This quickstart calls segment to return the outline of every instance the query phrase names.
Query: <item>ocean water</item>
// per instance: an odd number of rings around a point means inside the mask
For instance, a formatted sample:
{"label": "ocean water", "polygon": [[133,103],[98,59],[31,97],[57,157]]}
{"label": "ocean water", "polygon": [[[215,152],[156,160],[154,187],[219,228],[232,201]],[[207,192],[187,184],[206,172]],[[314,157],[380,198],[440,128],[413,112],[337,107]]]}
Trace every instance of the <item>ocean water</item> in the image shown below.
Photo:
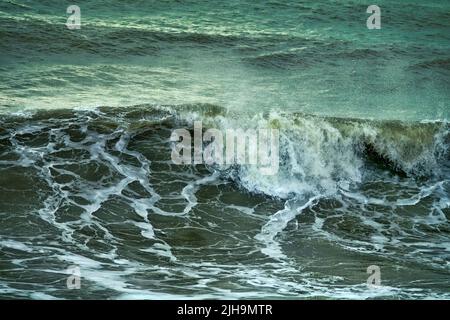
{"label": "ocean water", "polygon": [[[366,26],[368,2],[360,1],[105,1],[76,1],[81,10],[81,29],[70,30],[65,26],[71,1],[0,0],[0,298],[55,299],[175,299],[191,298],[266,299],[409,299],[450,299],[450,5],[449,1],[377,1],[381,11],[381,29],[369,30]],[[202,121],[204,130],[275,128],[279,131],[279,169],[276,175],[262,175],[255,166],[175,165],[171,159],[173,129],[192,129],[195,121]],[[368,287],[368,268],[379,270],[380,284]],[[68,288],[68,280],[80,275],[80,288]]]}

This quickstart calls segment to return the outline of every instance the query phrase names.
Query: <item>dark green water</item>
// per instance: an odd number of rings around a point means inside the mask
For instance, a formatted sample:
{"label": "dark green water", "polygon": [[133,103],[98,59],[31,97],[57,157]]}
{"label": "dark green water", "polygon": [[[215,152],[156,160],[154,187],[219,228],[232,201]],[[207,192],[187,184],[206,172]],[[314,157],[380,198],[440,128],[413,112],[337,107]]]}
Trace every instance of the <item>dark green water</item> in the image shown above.
{"label": "dark green water", "polygon": [[[81,9],[81,30],[66,29],[68,1],[0,1],[0,297],[41,299],[66,298],[164,298],[327,298],[448,299],[450,283],[450,129],[448,121],[450,114],[450,4],[445,1],[380,1],[382,29],[367,30],[367,3],[359,1],[265,1],[257,4],[249,1],[77,1]],[[244,165],[227,168],[203,165],[175,165],[171,160],[171,133],[178,128],[192,129],[194,120],[202,120],[205,128],[231,129],[275,126],[280,131],[279,170],[275,176],[263,176],[255,167]],[[80,268],[81,289],[66,288],[69,267]],[[379,266],[382,286],[367,287],[368,266]]]}

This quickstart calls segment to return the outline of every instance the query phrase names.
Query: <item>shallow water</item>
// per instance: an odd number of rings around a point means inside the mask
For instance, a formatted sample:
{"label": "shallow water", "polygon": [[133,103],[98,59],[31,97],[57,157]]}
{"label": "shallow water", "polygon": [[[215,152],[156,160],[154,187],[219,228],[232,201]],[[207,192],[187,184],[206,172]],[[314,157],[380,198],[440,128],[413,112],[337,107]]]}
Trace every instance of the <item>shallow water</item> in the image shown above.
{"label": "shallow water", "polygon": [[[326,3],[269,1],[258,5],[248,1],[207,2],[125,1],[98,1],[81,4],[82,29],[66,30],[66,5],[47,1],[0,1],[0,189],[0,297],[42,299],[65,298],[176,298],[377,298],[450,299],[450,205],[449,44],[449,4],[444,1],[378,2],[382,10],[382,30],[366,30],[366,6],[356,1],[331,1]],[[279,169],[276,175],[263,176],[256,166],[176,165],[171,161],[171,133],[180,127],[193,131],[193,122],[201,120],[205,130],[275,128],[279,130]],[[368,266],[379,266],[382,286],[367,287]],[[81,289],[67,289],[67,280],[74,268],[80,268]]]}

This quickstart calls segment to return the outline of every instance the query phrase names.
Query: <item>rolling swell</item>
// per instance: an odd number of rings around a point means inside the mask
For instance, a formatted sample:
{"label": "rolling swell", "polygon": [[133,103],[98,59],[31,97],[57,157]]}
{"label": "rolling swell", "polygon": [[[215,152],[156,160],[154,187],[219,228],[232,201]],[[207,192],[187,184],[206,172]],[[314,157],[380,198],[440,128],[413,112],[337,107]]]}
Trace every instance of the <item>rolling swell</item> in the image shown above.
{"label": "rolling swell", "polygon": [[179,107],[179,117],[192,120],[197,119],[202,120],[205,125],[225,130],[229,128],[255,129],[262,128],[277,128],[280,132],[280,171],[275,177],[261,177],[255,167],[241,167],[237,180],[249,190],[285,198],[293,194],[311,193],[320,194],[335,191],[339,183],[359,183],[372,170],[388,170],[395,174],[399,174],[413,178],[438,178],[448,174],[449,156],[449,143],[450,135],[448,122],[412,122],[353,119],[322,117],[304,114],[291,114],[275,112],[255,115],[226,112],[215,105],[205,105],[200,111],[197,106],[189,106]]}
{"label": "rolling swell", "polygon": [[[318,280],[308,276],[308,265],[322,262],[295,252],[320,240],[329,241],[343,254],[361,252],[399,263],[409,262],[441,270],[446,270],[445,234],[448,230],[448,124],[444,122],[422,123],[391,122],[317,117],[312,115],[277,113],[258,114],[232,113],[218,105],[197,105],[159,106],[146,105],[124,108],[100,108],[93,110],[52,110],[0,115],[0,213],[3,223],[0,245],[8,255],[7,266],[21,270],[31,277],[42,275],[56,284],[61,275],[61,268],[75,263],[81,267],[87,292],[102,297],[162,297],[154,285],[169,293],[163,297],[223,297],[222,281],[241,287],[245,293],[230,291],[226,297],[263,297],[269,292],[275,296],[328,297],[360,295],[367,297],[402,294],[408,297],[422,297],[430,292],[386,287],[382,291],[367,292],[365,285],[329,290],[326,284],[337,280],[325,276]],[[269,127],[280,129],[280,170],[276,176],[263,176],[253,167],[244,165],[227,169],[218,167],[174,165],[170,159],[171,146],[169,138],[174,128],[192,129],[193,120],[202,120],[205,128],[245,128]],[[27,298],[35,289],[16,288],[12,282],[15,272],[4,275],[6,285],[3,292]],[[65,296],[54,285],[40,290],[49,297]],[[184,281],[192,281],[201,289],[185,290]],[[201,284],[204,278],[214,281],[206,287]],[[399,175],[393,168],[402,168],[405,174]],[[369,156],[376,152],[383,160]],[[305,236],[310,240],[298,243]],[[174,282],[179,283],[173,293]],[[297,264],[307,267],[300,270]]]}
{"label": "rolling swell", "polygon": [[[94,132],[100,133],[106,130],[125,130],[131,137],[149,129],[146,126],[163,125],[169,130],[184,127],[192,130],[193,120],[203,120],[204,131],[209,127],[221,129],[245,129],[272,128],[280,130],[280,172],[275,176],[261,177],[256,167],[242,166],[237,168],[238,174],[229,175],[251,192],[260,192],[273,196],[285,198],[293,194],[311,193],[320,194],[335,191],[340,183],[358,184],[370,170],[388,169],[393,173],[415,178],[433,179],[448,174],[449,156],[450,128],[448,122],[411,122],[352,119],[322,117],[304,114],[290,114],[274,112],[255,115],[240,113],[234,113],[215,105],[144,106],[124,108],[100,109],[98,114],[93,111],[82,111],[58,110],[35,112],[32,116],[23,118],[11,115],[2,115],[2,128],[5,140],[8,132],[14,132],[14,123],[26,122],[32,127],[38,122],[49,122],[40,129],[46,131],[53,129],[55,119],[62,119],[72,125],[78,122],[81,115],[90,119],[88,115],[92,112],[95,119],[84,124],[89,127],[94,123],[99,127],[93,127]],[[36,139],[32,132],[26,134],[27,139]],[[166,154],[168,161],[171,154]],[[163,140],[168,137],[158,137]]]}

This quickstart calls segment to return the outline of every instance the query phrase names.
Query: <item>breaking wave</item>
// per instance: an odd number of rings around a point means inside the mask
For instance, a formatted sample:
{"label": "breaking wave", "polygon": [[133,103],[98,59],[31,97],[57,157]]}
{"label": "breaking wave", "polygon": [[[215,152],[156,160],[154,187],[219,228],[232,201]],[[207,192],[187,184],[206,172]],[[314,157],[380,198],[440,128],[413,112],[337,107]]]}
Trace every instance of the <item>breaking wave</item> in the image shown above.
{"label": "breaking wave", "polygon": [[[318,117],[313,115],[273,112],[257,114],[235,113],[215,105],[152,106],[143,105],[126,108],[99,108],[92,110],[46,110],[0,115],[1,214],[5,222],[0,241],[1,250],[19,251],[26,255],[38,254],[43,264],[33,267],[27,257],[11,260],[11,265],[31,273],[46,272],[50,277],[61,273],[46,263],[80,264],[87,281],[94,283],[92,290],[108,296],[111,289],[122,297],[154,297],[162,295],[146,286],[143,276],[151,265],[155,276],[165,275],[164,290],[169,293],[180,272],[194,282],[200,291],[179,293],[174,296],[223,297],[224,292],[217,277],[227,277],[232,282],[252,287],[246,296],[258,297],[267,296],[266,289],[276,296],[289,296],[290,292],[306,297],[325,296],[337,297],[394,295],[403,292],[408,298],[423,294],[406,288],[385,287],[383,291],[365,292],[365,286],[344,287],[330,291],[321,281],[339,281],[334,278],[313,280],[298,269],[304,258],[292,252],[301,238],[325,239],[346,252],[374,254],[385,259],[422,264],[441,270],[448,270],[448,252],[444,234],[448,232],[449,196],[449,123],[440,121],[413,123]],[[202,120],[204,128],[237,129],[275,128],[280,131],[279,170],[276,175],[262,175],[256,166],[244,165],[230,167],[174,165],[170,159],[171,148],[170,134],[176,128],[192,129],[195,120]],[[216,256],[227,261],[232,253],[242,266],[232,265],[234,271],[228,274],[226,262],[216,262]],[[27,290],[12,289],[9,284],[0,291],[26,297]],[[47,297],[58,297],[57,288],[39,291]],[[242,296],[238,289],[225,294],[229,299]],[[297,282],[288,281],[287,276],[295,277]],[[213,283],[202,282],[205,277]]]}

